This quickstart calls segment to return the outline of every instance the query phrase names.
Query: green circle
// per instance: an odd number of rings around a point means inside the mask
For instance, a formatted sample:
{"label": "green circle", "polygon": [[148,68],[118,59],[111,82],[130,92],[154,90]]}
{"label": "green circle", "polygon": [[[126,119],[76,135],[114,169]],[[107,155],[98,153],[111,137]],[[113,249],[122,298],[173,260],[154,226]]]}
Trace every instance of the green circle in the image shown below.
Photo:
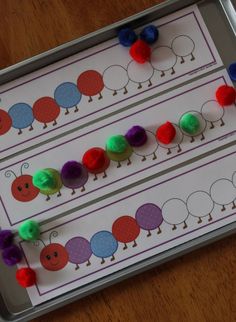
{"label": "green circle", "polygon": [[126,149],[123,153],[117,153],[111,152],[107,150],[106,152],[108,157],[110,160],[118,162],[126,160],[131,156],[133,152],[133,149],[129,144]]}
{"label": "green circle", "polygon": [[18,230],[19,236],[24,240],[28,240],[33,241],[38,239],[40,234],[39,224],[36,222],[32,220],[25,220],[20,226]]}
{"label": "green circle", "polygon": [[59,172],[57,170],[50,168],[46,168],[48,169],[37,170],[33,176],[33,185],[39,189],[41,193],[47,195],[51,195],[56,193],[61,190],[62,184],[61,177]]}
{"label": "green circle", "polygon": [[181,118],[179,124],[181,129],[185,132],[192,135],[197,134],[200,128],[200,122],[198,118],[194,114],[190,113],[185,113]]}
{"label": "green circle", "polygon": [[126,139],[123,135],[115,135],[110,137],[109,137],[106,142],[106,150],[110,152],[119,154],[120,153],[124,153],[129,145]]}

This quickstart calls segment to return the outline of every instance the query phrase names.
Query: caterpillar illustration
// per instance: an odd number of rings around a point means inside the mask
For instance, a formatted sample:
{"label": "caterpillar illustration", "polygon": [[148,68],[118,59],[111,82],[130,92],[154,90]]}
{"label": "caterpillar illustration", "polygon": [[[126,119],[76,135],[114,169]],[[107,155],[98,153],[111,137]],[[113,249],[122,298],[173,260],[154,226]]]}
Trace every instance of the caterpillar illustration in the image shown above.
{"label": "caterpillar illustration", "polygon": [[[107,169],[111,166],[111,162],[117,163],[117,168],[121,167],[123,163],[130,166],[132,163],[132,155],[139,157],[141,161],[154,160],[158,159],[159,150],[161,149],[165,150],[167,155],[171,154],[174,150],[176,154],[182,152],[182,143],[185,137],[191,137],[190,142],[194,142],[198,136],[202,142],[205,138],[204,130],[205,131],[207,127],[207,121],[203,117],[201,113],[194,111],[189,111],[198,118],[200,125],[198,132],[195,135],[186,133],[179,125],[172,123],[175,130],[175,137],[170,143],[165,144],[160,141],[155,133],[159,127],[150,130],[140,126],[134,126],[128,130],[125,135],[118,135],[119,139],[122,139],[127,145],[123,152],[115,153],[114,152],[102,147],[94,147],[87,150],[81,157],[81,162],[76,161],[80,168],[80,172],[75,179],[64,177],[62,164],[62,169],[55,169],[61,176],[61,180],[64,187],[71,189],[71,194],[74,195],[78,191],[84,192],[90,176],[94,176],[94,181],[98,180],[100,173],[103,173],[102,179],[107,177]],[[32,178],[29,174],[27,178],[27,183],[33,191],[26,196],[19,191],[23,186],[19,187],[20,180],[26,179],[26,174],[13,182],[12,187],[12,194],[15,199],[21,202],[30,201],[37,197],[39,193],[38,189],[33,189]],[[41,119],[41,120],[45,127],[49,121],[49,117],[48,119]],[[7,177],[10,177],[13,172],[12,170],[7,170]],[[214,196],[215,194],[213,185],[212,192],[212,198],[214,201]],[[55,111],[59,108],[57,104],[53,104]],[[205,103],[215,104],[215,101],[209,101]],[[39,105],[42,103],[43,105],[48,98],[45,98]],[[210,113],[207,113],[209,123],[209,117]],[[68,104],[66,110],[70,109]],[[72,106],[72,102],[70,102],[70,106]],[[61,193],[57,196],[61,197]],[[47,201],[51,200],[47,197]],[[203,115],[206,119],[206,114]],[[213,124],[213,118],[211,118],[212,122]],[[221,203],[223,207],[225,205]]]}
{"label": "caterpillar illustration", "polygon": [[[160,238],[163,228],[162,227],[163,223],[172,227],[172,231],[179,229],[188,229],[187,221],[191,218],[197,218],[197,224],[201,224],[206,216],[208,222],[213,221],[213,211],[216,205],[222,205],[222,211],[226,210],[225,206],[231,204],[233,209],[235,209],[236,189],[235,185],[236,171],[232,175],[231,180],[223,178],[217,180],[211,185],[209,193],[201,190],[195,191],[189,194],[185,201],[178,198],[172,198],[167,200],[160,206],[154,203],[146,203],[140,206],[133,215],[123,215],[117,218],[111,226],[111,231],[107,230],[101,230],[92,234],[91,238],[87,239],[81,236],[75,236],[70,239],[63,245],[52,242],[52,238],[56,238],[59,232],[51,231],[49,235],[49,243],[47,246],[44,241],[40,239],[34,244],[38,246],[40,241],[43,247],[40,253],[40,261],[43,268],[49,271],[58,271],[63,269],[66,265],[70,264],[74,265],[75,270],[79,270],[81,265],[89,266],[93,264],[93,256],[100,259],[102,264],[108,263],[115,260],[117,251],[121,250],[126,251],[131,243],[131,249],[138,246],[138,239],[142,231],[148,232],[145,237]],[[218,193],[218,187],[220,191],[227,189],[228,195]]]}
{"label": "caterpillar illustration", "polygon": [[102,93],[105,87],[114,97],[119,93],[127,94],[129,83],[137,84],[137,88],[140,89],[145,85],[151,88],[153,75],[157,70],[163,78],[169,71],[171,75],[175,75],[175,67],[180,56],[182,64],[184,57],[191,56],[191,60],[196,59],[193,55],[195,47],[194,42],[188,35],[180,35],[173,40],[171,46],[162,46],[153,49],[151,61],[141,65],[132,60],[125,67],[117,64],[109,66],[102,72],[92,69],[83,71],[77,78],[77,83],[69,81],[58,84],[54,91],[52,96],[40,97],[31,104],[24,102],[18,102],[9,107],[8,112],[5,107],[0,109],[0,136],[8,133],[11,128],[17,129],[20,136],[26,128],[33,132],[35,121],[43,124],[43,129],[46,129],[50,123],[55,127],[57,124],[57,120],[60,115],[61,110],[65,110],[65,115],[69,114],[72,109],[75,112],[79,112],[79,105],[83,96],[88,98],[90,104],[96,95],[100,101],[103,97]]}

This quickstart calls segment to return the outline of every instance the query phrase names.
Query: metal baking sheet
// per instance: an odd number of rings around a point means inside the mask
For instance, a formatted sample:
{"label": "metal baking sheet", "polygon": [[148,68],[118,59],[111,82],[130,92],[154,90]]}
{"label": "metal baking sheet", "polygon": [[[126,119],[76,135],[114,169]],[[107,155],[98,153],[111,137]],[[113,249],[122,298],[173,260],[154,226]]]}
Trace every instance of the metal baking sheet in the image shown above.
{"label": "metal baking sheet", "polygon": [[[203,17],[214,42],[224,63],[227,68],[231,62],[235,60],[236,44],[236,16],[235,12],[236,0],[221,0],[217,1],[211,0],[198,1],[186,0],[171,0],[153,7],[140,13],[93,33],[78,39],[22,62],[0,71],[0,84],[2,84],[64,58],[109,39],[116,36],[117,28],[128,23],[134,28],[166,15],[190,5],[197,3]],[[37,306],[33,307],[25,290],[20,288],[15,281],[15,268],[10,269],[5,267],[0,260],[0,321],[27,321],[33,318],[53,310],[78,299],[131,276],[138,273],[163,263],[179,256],[229,235],[236,231],[236,222],[218,230],[186,243],[134,265],[75,290]]]}

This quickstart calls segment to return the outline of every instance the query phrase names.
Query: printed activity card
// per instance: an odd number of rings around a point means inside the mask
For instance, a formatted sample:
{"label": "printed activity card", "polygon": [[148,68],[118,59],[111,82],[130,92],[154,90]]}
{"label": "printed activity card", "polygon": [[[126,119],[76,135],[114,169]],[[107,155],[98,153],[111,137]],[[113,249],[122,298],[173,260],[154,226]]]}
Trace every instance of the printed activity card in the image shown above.
{"label": "printed activity card", "polygon": [[0,86],[0,158],[9,156],[40,143],[85,125],[89,122],[95,122],[99,117],[116,112],[133,104],[137,104],[141,101],[179,84],[222,66],[222,62],[202,18],[197,6],[192,6],[153,22],[160,29],[160,37],[152,50],[151,61],[141,65],[131,59],[127,48],[123,47],[117,42],[117,38],[110,40],[13,81],[4,85]]}
{"label": "printed activity card", "polygon": [[[33,218],[37,220],[48,219],[73,209],[121,188],[169,168],[235,140],[235,129],[236,109],[234,105],[221,108],[215,100],[215,90],[222,85],[231,83],[226,71],[220,71],[211,75],[151,100],[124,112],[111,117],[84,129],[79,132],[71,134],[11,159],[1,164],[0,173],[1,182],[0,191],[0,205],[2,214],[0,222],[3,227],[16,227],[27,218]],[[111,160],[105,177],[101,174],[94,182],[94,175],[85,171],[78,180],[77,190],[67,184],[61,188],[60,193],[49,197],[42,194],[32,185],[32,176],[38,169],[51,168],[60,171],[65,163],[69,160],[74,160],[81,162],[83,155],[89,148],[96,147],[105,148],[106,140],[110,135],[119,134],[124,135],[133,125],[140,125],[148,132],[148,140],[143,146],[131,149],[129,159],[119,163]],[[168,120],[175,124],[176,132],[175,140],[168,145],[164,145],[158,141],[155,134],[157,128]],[[198,118],[201,125],[198,132],[193,136],[183,132],[179,126],[180,117],[187,112],[191,112]]]}
{"label": "printed activity card", "polygon": [[236,151],[234,146],[158,178],[149,181],[122,193],[118,194],[92,206],[43,226],[40,238],[37,243],[20,242],[27,264],[36,271],[38,278],[37,285],[28,289],[31,300],[34,305],[118,271],[147,258],[208,233],[235,221],[236,217],[236,167],[235,163]]}

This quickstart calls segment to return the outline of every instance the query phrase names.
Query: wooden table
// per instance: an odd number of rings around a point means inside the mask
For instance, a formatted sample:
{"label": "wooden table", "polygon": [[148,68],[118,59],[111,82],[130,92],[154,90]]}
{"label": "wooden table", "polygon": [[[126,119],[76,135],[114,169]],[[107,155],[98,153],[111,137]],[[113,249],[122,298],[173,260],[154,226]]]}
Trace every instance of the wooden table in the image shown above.
{"label": "wooden table", "polygon": [[[236,321],[236,237],[234,236],[197,251],[164,265],[102,291],[35,320],[37,322],[102,321],[119,321],[123,322],[136,321],[164,321],[213,322]],[[10,65],[112,23],[152,6],[159,2],[154,0],[128,0],[124,1],[112,0],[19,0],[0,0],[0,7],[1,16],[0,23],[0,68]]]}

